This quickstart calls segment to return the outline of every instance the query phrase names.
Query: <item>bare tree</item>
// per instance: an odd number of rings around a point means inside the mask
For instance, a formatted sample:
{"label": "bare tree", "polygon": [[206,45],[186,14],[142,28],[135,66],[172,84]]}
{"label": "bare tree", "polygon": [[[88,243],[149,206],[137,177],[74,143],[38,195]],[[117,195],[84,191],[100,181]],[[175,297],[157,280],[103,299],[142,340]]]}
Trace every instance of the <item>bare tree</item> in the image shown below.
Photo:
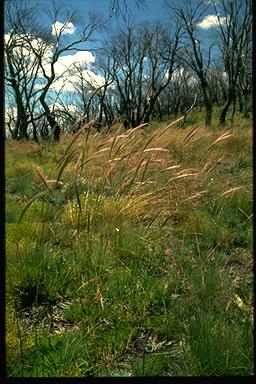
{"label": "bare tree", "polygon": [[224,104],[227,98],[228,90],[228,80],[226,72],[223,70],[223,66],[220,60],[216,60],[214,63],[214,67],[209,71],[209,83],[212,90],[212,97],[213,103],[220,107]]}
{"label": "bare tree", "polygon": [[194,77],[191,69],[183,64],[174,72],[171,80],[166,89],[162,92],[157,101],[155,111],[156,115],[160,118],[164,115],[167,116],[173,114],[176,116],[179,114],[184,114],[188,108],[192,105],[195,98],[199,99],[199,95],[200,87],[198,83],[198,79]]}
{"label": "bare tree", "polygon": [[97,75],[102,79],[102,84],[97,89],[94,85],[94,91],[95,95],[98,100],[99,108],[99,114],[97,120],[98,128],[100,128],[102,124],[106,123],[109,130],[110,128],[114,117],[111,104],[109,102],[108,94],[111,86],[114,80],[112,69],[113,65],[112,59],[107,55],[105,55],[104,51],[99,51],[96,55],[97,64],[95,64],[95,70],[97,71]]}
{"label": "bare tree", "polygon": [[[73,22],[77,21],[75,13],[62,8],[61,4],[53,3],[52,9],[48,12],[51,17],[51,29],[46,30],[40,34],[49,52],[46,62],[45,53],[40,50],[39,51],[37,46],[33,46],[24,26],[21,23],[20,28],[24,40],[29,46],[31,51],[36,56],[44,82],[41,86],[41,93],[39,99],[42,107],[44,111],[53,136],[54,140],[58,141],[60,137],[60,127],[52,111],[50,110],[47,99],[48,93],[52,85],[56,79],[56,65],[62,54],[69,52],[73,52],[77,50],[81,51],[86,50],[81,44],[87,42],[93,33],[99,26],[101,22],[95,15],[91,15],[88,23],[82,30],[79,36],[71,40],[65,35],[68,29],[75,27],[74,26]],[[58,25],[59,16],[64,17],[64,22]],[[48,72],[46,69],[46,63],[49,70]]]}
{"label": "bare tree", "polygon": [[119,101],[118,111],[124,124],[127,128],[136,126],[143,122],[148,122],[151,116],[158,97],[171,80],[172,74],[176,67],[176,53],[178,48],[179,36],[179,28],[175,29],[173,35],[163,25],[155,24],[145,24],[138,26],[128,22],[106,45],[114,63],[112,70]]}
{"label": "bare tree", "polygon": [[[98,52],[97,55],[97,64],[94,64],[89,67],[83,64],[75,65],[77,79],[73,86],[76,92],[78,104],[80,108],[81,113],[88,122],[92,117],[95,121],[95,126],[100,128],[102,124],[106,122],[109,128],[111,124],[107,111],[106,99],[108,87],[114,81],[110,72],[110,64],[105,62],[106,57]],[[83,123],[84,119],[80,122]]]}
{"label": "bare tree", "polygon": [[202,91],[204,104],[206,112],[205,120],[205,124],[209,126],[211,125],[213,106],[211,91],[209,84],[209,78],[208,73],[211,63],[211,53],[212,45],[209,47],[204,47],[203,41],[198,32],[198,25],[202,18],[205,14],[209,7],[210,4],[206,5],[204,0],[198,1],[195,5],[191,0],[187,0],[177,7],[173,7],[170,3],[165,3],[171,12],[171,16],[176,15],[182,27],[182,38],[183,48],[180,52],[179,58],[186,63],[186,65],[190,67],[198,77]]}
{"label": "bare tree", "polygon": [[25,139],[29,138],[28,131],[29,124],[32,123],[33,129],[33,137],[37,141],[37,134],[36,127],[34,123],[32,110],[37,96],[39,92],[36,88],[36,84],[39,68],[39,62],[36,56],[30,54],[29,45],[24,42],[23,36],[20,32],[20,24],[22,23],[26,29],[32,44],[39,44],[31,34],[31,26],[38,22],[35,13],[36,5],[31,8],[27,2],[19,0],[11,0],[5,10],[5,29],[6,31],[4,41],[5,69],[5,77],[7,88],[7,94],[11,92],[13,96],[13,100],[16,108],[16,116],[14,124],[9,124],[9,128],[13,139]]}
{"label": "bare tree", "polygon": [[244,114],[242,115],[246,118],[250,117],[249,116],[250,99],[252,94],[252,49],[250,48],[249,50],[244,53],[242,69],[239,76],[238,81],[237,88],[237,92],[239,103],[239,111]]}
{"label": "bare tree", "polygon": [[252,38],[251,34],[252,24],[252,5],[250,0],[222,0],[217,2],[212,0],[212,4],[218,21],[221,46],[220,47],[224,68],[228,78],[228,89],[226,102],[222,110],[219,121],[220,125],[225,125],[226,115],[231,104],[235,101],[237,88],[238,84],[241,88],[242,94],[244,101],[245,115],[247,112],[249,85],[251,79],[250,72],[251,67],[250,62]]}

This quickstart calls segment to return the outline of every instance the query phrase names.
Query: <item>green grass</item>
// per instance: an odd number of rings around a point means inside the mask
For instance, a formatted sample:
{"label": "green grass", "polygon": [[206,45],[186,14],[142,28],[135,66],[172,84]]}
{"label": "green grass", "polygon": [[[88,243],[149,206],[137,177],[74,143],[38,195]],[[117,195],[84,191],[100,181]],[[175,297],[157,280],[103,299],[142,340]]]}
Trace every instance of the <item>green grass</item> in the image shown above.
{"label": "green grass", "polygon": [[[188,116],[184,128],[174,124],[166,128],[171,119],[161,123],[155,121],[143,129],[96,134],[92,131],[89,136],[63,137],[58,145],[6,142],[6,322],[7,372],[9,377],[158,376],[220,376],[253,375],[252,303],[252,154],[251,123],[237,115],[233,129],[206,128],[202,125],[203,115],[199,112]],[[59,179],[63,184],[57,188],[49,180]]]}

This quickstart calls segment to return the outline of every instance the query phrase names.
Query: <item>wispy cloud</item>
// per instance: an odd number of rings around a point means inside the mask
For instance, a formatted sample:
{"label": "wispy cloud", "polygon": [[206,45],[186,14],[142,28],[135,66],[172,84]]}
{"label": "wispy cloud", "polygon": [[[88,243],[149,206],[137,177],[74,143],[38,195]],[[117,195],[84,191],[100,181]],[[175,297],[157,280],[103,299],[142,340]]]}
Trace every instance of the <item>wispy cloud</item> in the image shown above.
{"label": "wispy cloud", "polygon": [[219,25],[219,22],[222,24],[225,22],[225,17],[219,17],[219,19],[218,21],[218,17],[215,15],[208,15],[198,24],[198,28],[199,27],[203,29],[209,29],[215,27]]}

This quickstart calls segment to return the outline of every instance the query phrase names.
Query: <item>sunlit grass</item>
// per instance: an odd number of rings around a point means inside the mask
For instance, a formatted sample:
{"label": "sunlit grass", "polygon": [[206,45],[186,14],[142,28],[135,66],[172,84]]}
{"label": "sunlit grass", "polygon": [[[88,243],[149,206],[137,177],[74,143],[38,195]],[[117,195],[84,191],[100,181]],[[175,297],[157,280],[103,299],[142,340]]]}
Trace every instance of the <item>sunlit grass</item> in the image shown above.
{"label": "sunlit grass", "polygon": [[252,145],[250,120],[239,120],[239,124],[224,129],[204,127],[200,122],[200,113],[191,115],[182,129],[179,121],[153,122],[147,126],[125,131],[119,126],[107,133],[80,131],[76,136],[64,135],[59,144],[43,144],[6,142],[6,242],[7,324],[8,376],[16,377],[109,376],[148,376],[252,375]]}

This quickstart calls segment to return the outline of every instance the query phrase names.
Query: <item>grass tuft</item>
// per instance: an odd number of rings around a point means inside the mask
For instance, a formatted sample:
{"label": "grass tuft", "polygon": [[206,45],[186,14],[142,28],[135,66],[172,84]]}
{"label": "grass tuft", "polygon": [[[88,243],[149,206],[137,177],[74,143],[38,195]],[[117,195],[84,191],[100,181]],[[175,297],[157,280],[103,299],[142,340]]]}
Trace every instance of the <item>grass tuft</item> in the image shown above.
{"label": "grass tuft", "polygon": [[80,129],[74,136],[64,135],[56,146],[52,143],[37,144],[6,140],[6,317],[7,373],[9,377],[164,376],[253,376],[252,267],[252,146],[250,120],[243,120],[230,131],[206,128],[199,120],[200,114],[193,113],[188,116],[182,129],[178,126],[184,117],[162,124],[156,121],[124,131],[119,125],[111,132],[93,132],[93,120]]}

